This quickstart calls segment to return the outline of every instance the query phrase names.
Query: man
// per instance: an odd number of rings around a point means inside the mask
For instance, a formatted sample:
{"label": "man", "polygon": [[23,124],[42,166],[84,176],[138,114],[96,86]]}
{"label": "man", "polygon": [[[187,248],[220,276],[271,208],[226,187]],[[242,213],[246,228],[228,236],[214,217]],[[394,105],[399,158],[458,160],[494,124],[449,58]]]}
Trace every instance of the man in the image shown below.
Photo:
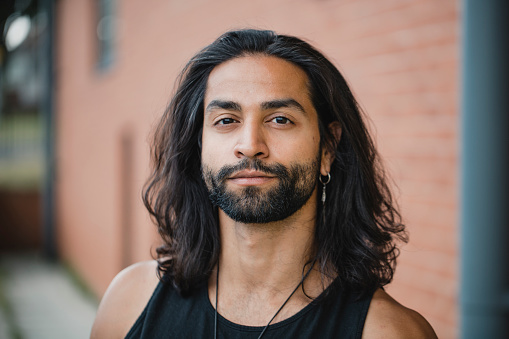
{"label": "man", "polygon": [[396,240],[405,240],[404,228],[394,207],[375,149],[364,124],[357,104],[341,74],[323,55],[302,40],[268,31],[244,30],[226,33],[191,59],[182,73],[177,91],[156,132],[153,153],[154,171],[145,191],[144,200],[158,227],[165,244],[158,249],[158,261],[137,264],[121,272],[114,280],[102,300],[92,332],[94,338],[233,338],[436,338],[432,328],[419,314],[398,304],[381,288],[392,280],[397,255]]}

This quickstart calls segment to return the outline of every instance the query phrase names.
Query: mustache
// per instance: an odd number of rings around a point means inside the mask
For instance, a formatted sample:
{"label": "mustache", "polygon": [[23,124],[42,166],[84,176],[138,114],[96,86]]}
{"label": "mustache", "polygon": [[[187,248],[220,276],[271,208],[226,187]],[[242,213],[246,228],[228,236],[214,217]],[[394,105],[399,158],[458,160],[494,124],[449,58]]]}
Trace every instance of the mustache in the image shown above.
{"label": "mustache", "polygon": [[270,164],[264,164],[261,160],[257,159],[250,159],[246,158],[234,165],[226,165],[222,167],[219,171],[216,176],[216,181],[223,181],[231,176],[235,173],[240,171],[249,169],[265,173],[266,174],[273,175],[282,178],[288,177],[289,173],[288,169],[283,165],[278,163]]}

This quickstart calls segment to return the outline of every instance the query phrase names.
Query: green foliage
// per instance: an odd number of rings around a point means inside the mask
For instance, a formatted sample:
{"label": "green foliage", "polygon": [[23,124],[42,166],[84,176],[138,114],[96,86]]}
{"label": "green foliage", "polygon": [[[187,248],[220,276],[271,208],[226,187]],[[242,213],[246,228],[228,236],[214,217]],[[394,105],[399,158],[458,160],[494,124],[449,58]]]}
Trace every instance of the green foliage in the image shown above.
{"label": "green foliage", "polygon": [[67,262],[63,262],[63,266],[66,271],[72,282],[76,287],[79,292],[86,298],[93,301],[96,304],[100,303],[99,302],[97,297],[92,291],[76,270],[72,267],[72,265]]}
{"label": "green foliage", "polygon": [[0,118],[0,187],[9,189],[24,190],[28,189],[31,190],[40,188],[44,172],[43,139],[43,125],[39,114],[29,113],[7,115]]}
{"label": "green foliage", "polygon": [[14,318],[14,315],[12,307],[7,297],[5,289],[5,282],[7,278],[7,272],[0,265],[0,312],[3,313],[9,329],[10,337],[13,339],[23,339],[23,337],[20,329]]}

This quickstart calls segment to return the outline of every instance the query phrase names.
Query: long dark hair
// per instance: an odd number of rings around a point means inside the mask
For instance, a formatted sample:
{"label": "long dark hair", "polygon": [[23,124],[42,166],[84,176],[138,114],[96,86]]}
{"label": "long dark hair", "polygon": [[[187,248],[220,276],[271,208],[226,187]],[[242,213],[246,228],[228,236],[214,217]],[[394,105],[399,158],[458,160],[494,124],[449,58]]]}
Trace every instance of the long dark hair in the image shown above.
{"label": "long dark hair", "polygon": [[[213,68],[226,61],[242,56],[257,54],[279,57],[302,68],[308,76],[312,101],[318,114],[322,146],[336,155],[331,168],[331,181],[327,186],[327,201],[324,209],[318,208],[315,236],[316,260],[323,274],[337,277],[342,286],[363,290],[386,285],[393,277],[398,250],[395,244],[398,239],[406,241],[406,235],[391,195],[376,149],[364,123],[360,109],[345,80],[335,66],[309,44],[297,38],[265,31],[247,29],[227,32],[192,58],[182,71],[175,94],[155,131],[152,152],[153,172],[146,185],[143,197],[145,205],[153,217],[164,243],[157,251],[160,273],[182,293],[190,292],[208,278],[218,259],[220,249],[217,208],[211,204],[201,173],[201,136],[203,120],[203,103],[208,77]],[[336,120],[342,127],[341,140],[336,140],[327,126]]]}

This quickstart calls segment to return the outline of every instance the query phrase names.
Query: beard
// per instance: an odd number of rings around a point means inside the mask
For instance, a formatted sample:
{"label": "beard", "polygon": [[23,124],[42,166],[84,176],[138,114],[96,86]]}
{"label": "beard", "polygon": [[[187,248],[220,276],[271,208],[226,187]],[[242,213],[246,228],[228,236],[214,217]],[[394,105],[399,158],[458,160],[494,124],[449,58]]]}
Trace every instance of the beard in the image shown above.
{"label": "beard", "polygon": [[[222,210],[233,220],[243,223],[266,223],[283,220],[289,217],[299,210],[310,198],[317,184],[320,162],[320,157],[312,161],[305,163],[295,163],[287,167],[278,163],[268,165],[257,159],[251,160],[247,158],[235,165],[225,165],[216,173],[202,163],[202,175],[207,187],[211,202]],[[275,177],[279,183],[275,186],[268,189],[255,186],[242,187],[240,191],[235,192],[227,188],[226,182],[232,174],[245,169],[256,170]]]}

